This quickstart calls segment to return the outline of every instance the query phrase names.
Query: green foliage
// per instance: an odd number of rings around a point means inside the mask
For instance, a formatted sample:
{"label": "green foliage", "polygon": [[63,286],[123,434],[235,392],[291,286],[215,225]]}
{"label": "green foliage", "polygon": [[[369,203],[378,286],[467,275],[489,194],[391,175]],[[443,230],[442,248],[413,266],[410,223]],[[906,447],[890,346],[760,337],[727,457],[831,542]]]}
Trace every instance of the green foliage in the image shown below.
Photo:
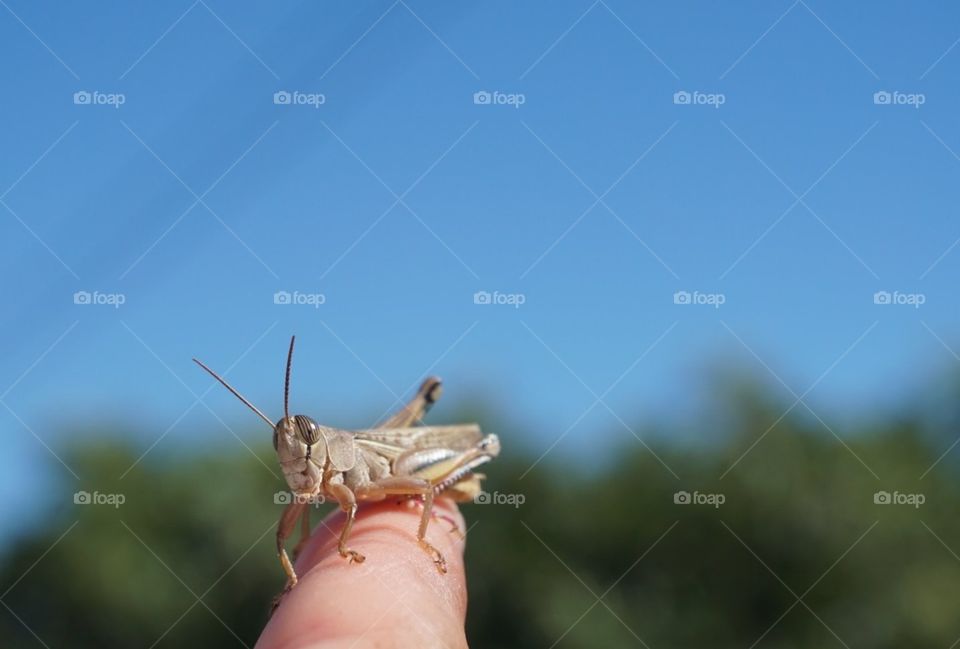
{"label": "green foliage", "polygon": [[[910,420],[874,430],[836,431],[842,442],[820,422],[795,411],[770,428],[786,408],[743,393],[725,404],[728,432],[710,431],[709,444],[669,443],[672,431],[639,431],[652,450],[629,438],[610,460],[574,467],[552,454],[531,469],[536,457],[519,454],[511,440],[529,440],[529,433],[499,425],[505,454],[489,467],[487,489],[500,494],[523,494],[523,505],[492,504],[464,506],[470,529],[467,553],[470,599],[467,636],[477,648],[635,646],[668,647],[856,647],[951,646],[960,636],[960,622],[951,607],[960,595],[960,488],[949,456],[927,472],[949,444]],[[79,489],[126,495],[120,507],[73,505],[74,484],[65,484],[63,497],[44,525],[17,540],[5,557],[0,578],[8,611],[0,611],[0,633],[6,647],[41,647],[27,627],[50,647],[192,646],[201,637],[206,647],[252,645],[264,623],[268,602],[283,583],[271,543],[279,508],[272,496],[284,487],[269,447],[203,456],[159,459],[151,454],[127,473],[142,451],[103,442],[74,448],[67,462],[92,481]],[[924,494],[921,507],[874,504],[877,491]],[[721,506],[674,503],[677,491],[723,495]]]}

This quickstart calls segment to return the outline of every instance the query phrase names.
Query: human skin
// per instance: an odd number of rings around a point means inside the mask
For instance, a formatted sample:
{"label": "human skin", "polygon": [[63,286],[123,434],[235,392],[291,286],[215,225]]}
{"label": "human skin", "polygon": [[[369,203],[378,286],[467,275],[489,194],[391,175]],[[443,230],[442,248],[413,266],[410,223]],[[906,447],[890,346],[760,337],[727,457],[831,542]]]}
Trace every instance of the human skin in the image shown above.
{"label": "human skin", "polygon": [[460,532],[466,529],[456,505],[446,499],[437,499],[434,508],[436,514],[427,531],[427,538],[446,558],[447,572],[442,575],[415,539],[421,511],[418,502],[389,500],[361,507],[347,545],[367,557],[363,563],[350,563],[337,552],[337,540],[345,519],[342,512],[336,511],[316,526],[294,565],[300,581],[283,599],[266,626],[254,649],[345,649],[349,647],[441,647],[458,649],[467,647],[464,628],[467,599],[463,559],[464,539],[458,531],[451,531],[454,523]]}

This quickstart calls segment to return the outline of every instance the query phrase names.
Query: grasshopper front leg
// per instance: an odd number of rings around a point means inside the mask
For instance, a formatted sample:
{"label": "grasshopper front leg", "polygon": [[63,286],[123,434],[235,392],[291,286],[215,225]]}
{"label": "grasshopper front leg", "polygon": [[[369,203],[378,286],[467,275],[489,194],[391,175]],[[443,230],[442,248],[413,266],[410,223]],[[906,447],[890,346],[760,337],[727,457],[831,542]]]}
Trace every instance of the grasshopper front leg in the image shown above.
{"label": "grasshopper front leg", "polygon": [[340,535],[338,546],[339,554],[351,562],[361,563],[366,559],[363,555],[347,547],[347,542],[355,520],[358,507],[356,495],[350,488],[342,484],[330,484],[327,488],[329,493],[337,500],[340,507],[346,514],[346,520]]}
{"label": "grasshopper front leg", "polygon": [[425,537],[431,517],[434,495],[434,489],[430,482],[422,478],[406,476],[385,478],[361,487],[357,490],[357,497],[363,500],[381,500],[390,495],[423,496],[423,510],[417,533],[418,544],[430,555],[435,565],[440,573],[446,573],[447,569],[445,559],[440,551],[428,542]]}
{"label": "grasshopper front leg", "polygon": [[293,566],[287,554],[285,547],[285,541],[290,536],[303,509],[307,507],[307,504],[299,502],[294,502],[287,505],[280,517],[278,524],[276,538],[276,545],[279,558],[284,571],[289,579],[285,590],[288,590],[297,584],[298,579]]}
{"label": "grasshopper front leg", "polygon": [[301,533],[300,538],[292,553],[293,561],[296,561],[298,557],[309,538],[311,530],[310,523],[310,516],[311,508],[309,507],[304,507],[301,516]]}

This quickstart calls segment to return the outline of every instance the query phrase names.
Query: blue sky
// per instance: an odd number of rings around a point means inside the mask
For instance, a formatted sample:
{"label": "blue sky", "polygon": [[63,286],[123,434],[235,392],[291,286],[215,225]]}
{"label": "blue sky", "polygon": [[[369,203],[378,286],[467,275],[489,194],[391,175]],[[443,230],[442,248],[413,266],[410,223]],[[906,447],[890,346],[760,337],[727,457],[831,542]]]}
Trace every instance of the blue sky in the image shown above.
{"label": "blue sky", "polygon": [[[672,3],[656,6],[615,0],[549,3],[291,2],[257,4],[224,2],[43,4],[6,0],[0,11],[3,101],[0,105],[0,259],[4,305],[0,419],[6,435],[0,489],[20,491],[35,467],[52,462],[58,479],[75,479],[50,456],[72,424],[137,422],[136,447],[167,453],[197,442],[215,447],[267,434],[237,402],[189,363],[197,355],[229,378],[273,418],[279,414],[283,360],[289,335],[298,334],[293,402],[325,423],[358,427],[408,393],[428,369],[445,377],[450,402],[483,394],[523,427],[525,438],[511,442],[539,452],[574,453],[599,439],[620,445],[651,421],[690,416],[710,401],[708,370],[734,361],[753,371],[789,404],[794,399],[775,374],[831,424],[906,402],[958,363],[956,276],[960,265],[958,88],[960,13],[954,5],[883,3],[862,7],[818,2]],[[73,303],[77,291],[122,297],[123,305]],[[322,297],[322,305],[273,303],[277,291]],[[494,292],[522,305],[473,303],[478,291]],[[922,305],[873,303],[880,290]],[[675,304],[677,291],[714,304]],[[274,103],[277,92],[291,93],[292,103]]]}

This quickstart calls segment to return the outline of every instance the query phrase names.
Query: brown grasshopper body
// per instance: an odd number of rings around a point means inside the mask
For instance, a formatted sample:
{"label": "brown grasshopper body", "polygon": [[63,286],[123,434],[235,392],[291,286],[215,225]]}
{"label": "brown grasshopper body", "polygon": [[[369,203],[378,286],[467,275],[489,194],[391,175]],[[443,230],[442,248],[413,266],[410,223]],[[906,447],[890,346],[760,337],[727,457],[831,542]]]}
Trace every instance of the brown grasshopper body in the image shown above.
{"label": "brown grasshopper body", "polygon": [[446,572],[445,558],[425,538],[435,497],[446,497],[458,501],[470,501],[480,492],[483,475],[475,473],[475,469],[498,455],[500,448],[496,434],[483,436],[478,425],[420,426],[423,417],[441,393],[441,382],[435,378],[425,380],[414,398],[399,411],[373,429],[353,431],[324,426],[305,415],[288,415],[290,376],[294,339],[291,340],[287,361],[284,398],[284,417],[275,424],[223,379],[198,360],[193,360],[248,406],[273,429],[273,442],[282,470],[294,497],[282,513],[277,530],[277,552],[288,579],[287,590],[297,584],[297,576],[285,549],[285,541],[292,533],[299,518],[302,522],[301,539],[294,551],[294,558],[310,534],[309,515],[311,504],[321,497],[336,501],[347,517],[337,545],[340,555],[352,562],[361,563],[365,558],[347,545],[359,502],[382,500],[389,497],[423,498],[423,508],[416,540],[431,557],[438,570]]}

